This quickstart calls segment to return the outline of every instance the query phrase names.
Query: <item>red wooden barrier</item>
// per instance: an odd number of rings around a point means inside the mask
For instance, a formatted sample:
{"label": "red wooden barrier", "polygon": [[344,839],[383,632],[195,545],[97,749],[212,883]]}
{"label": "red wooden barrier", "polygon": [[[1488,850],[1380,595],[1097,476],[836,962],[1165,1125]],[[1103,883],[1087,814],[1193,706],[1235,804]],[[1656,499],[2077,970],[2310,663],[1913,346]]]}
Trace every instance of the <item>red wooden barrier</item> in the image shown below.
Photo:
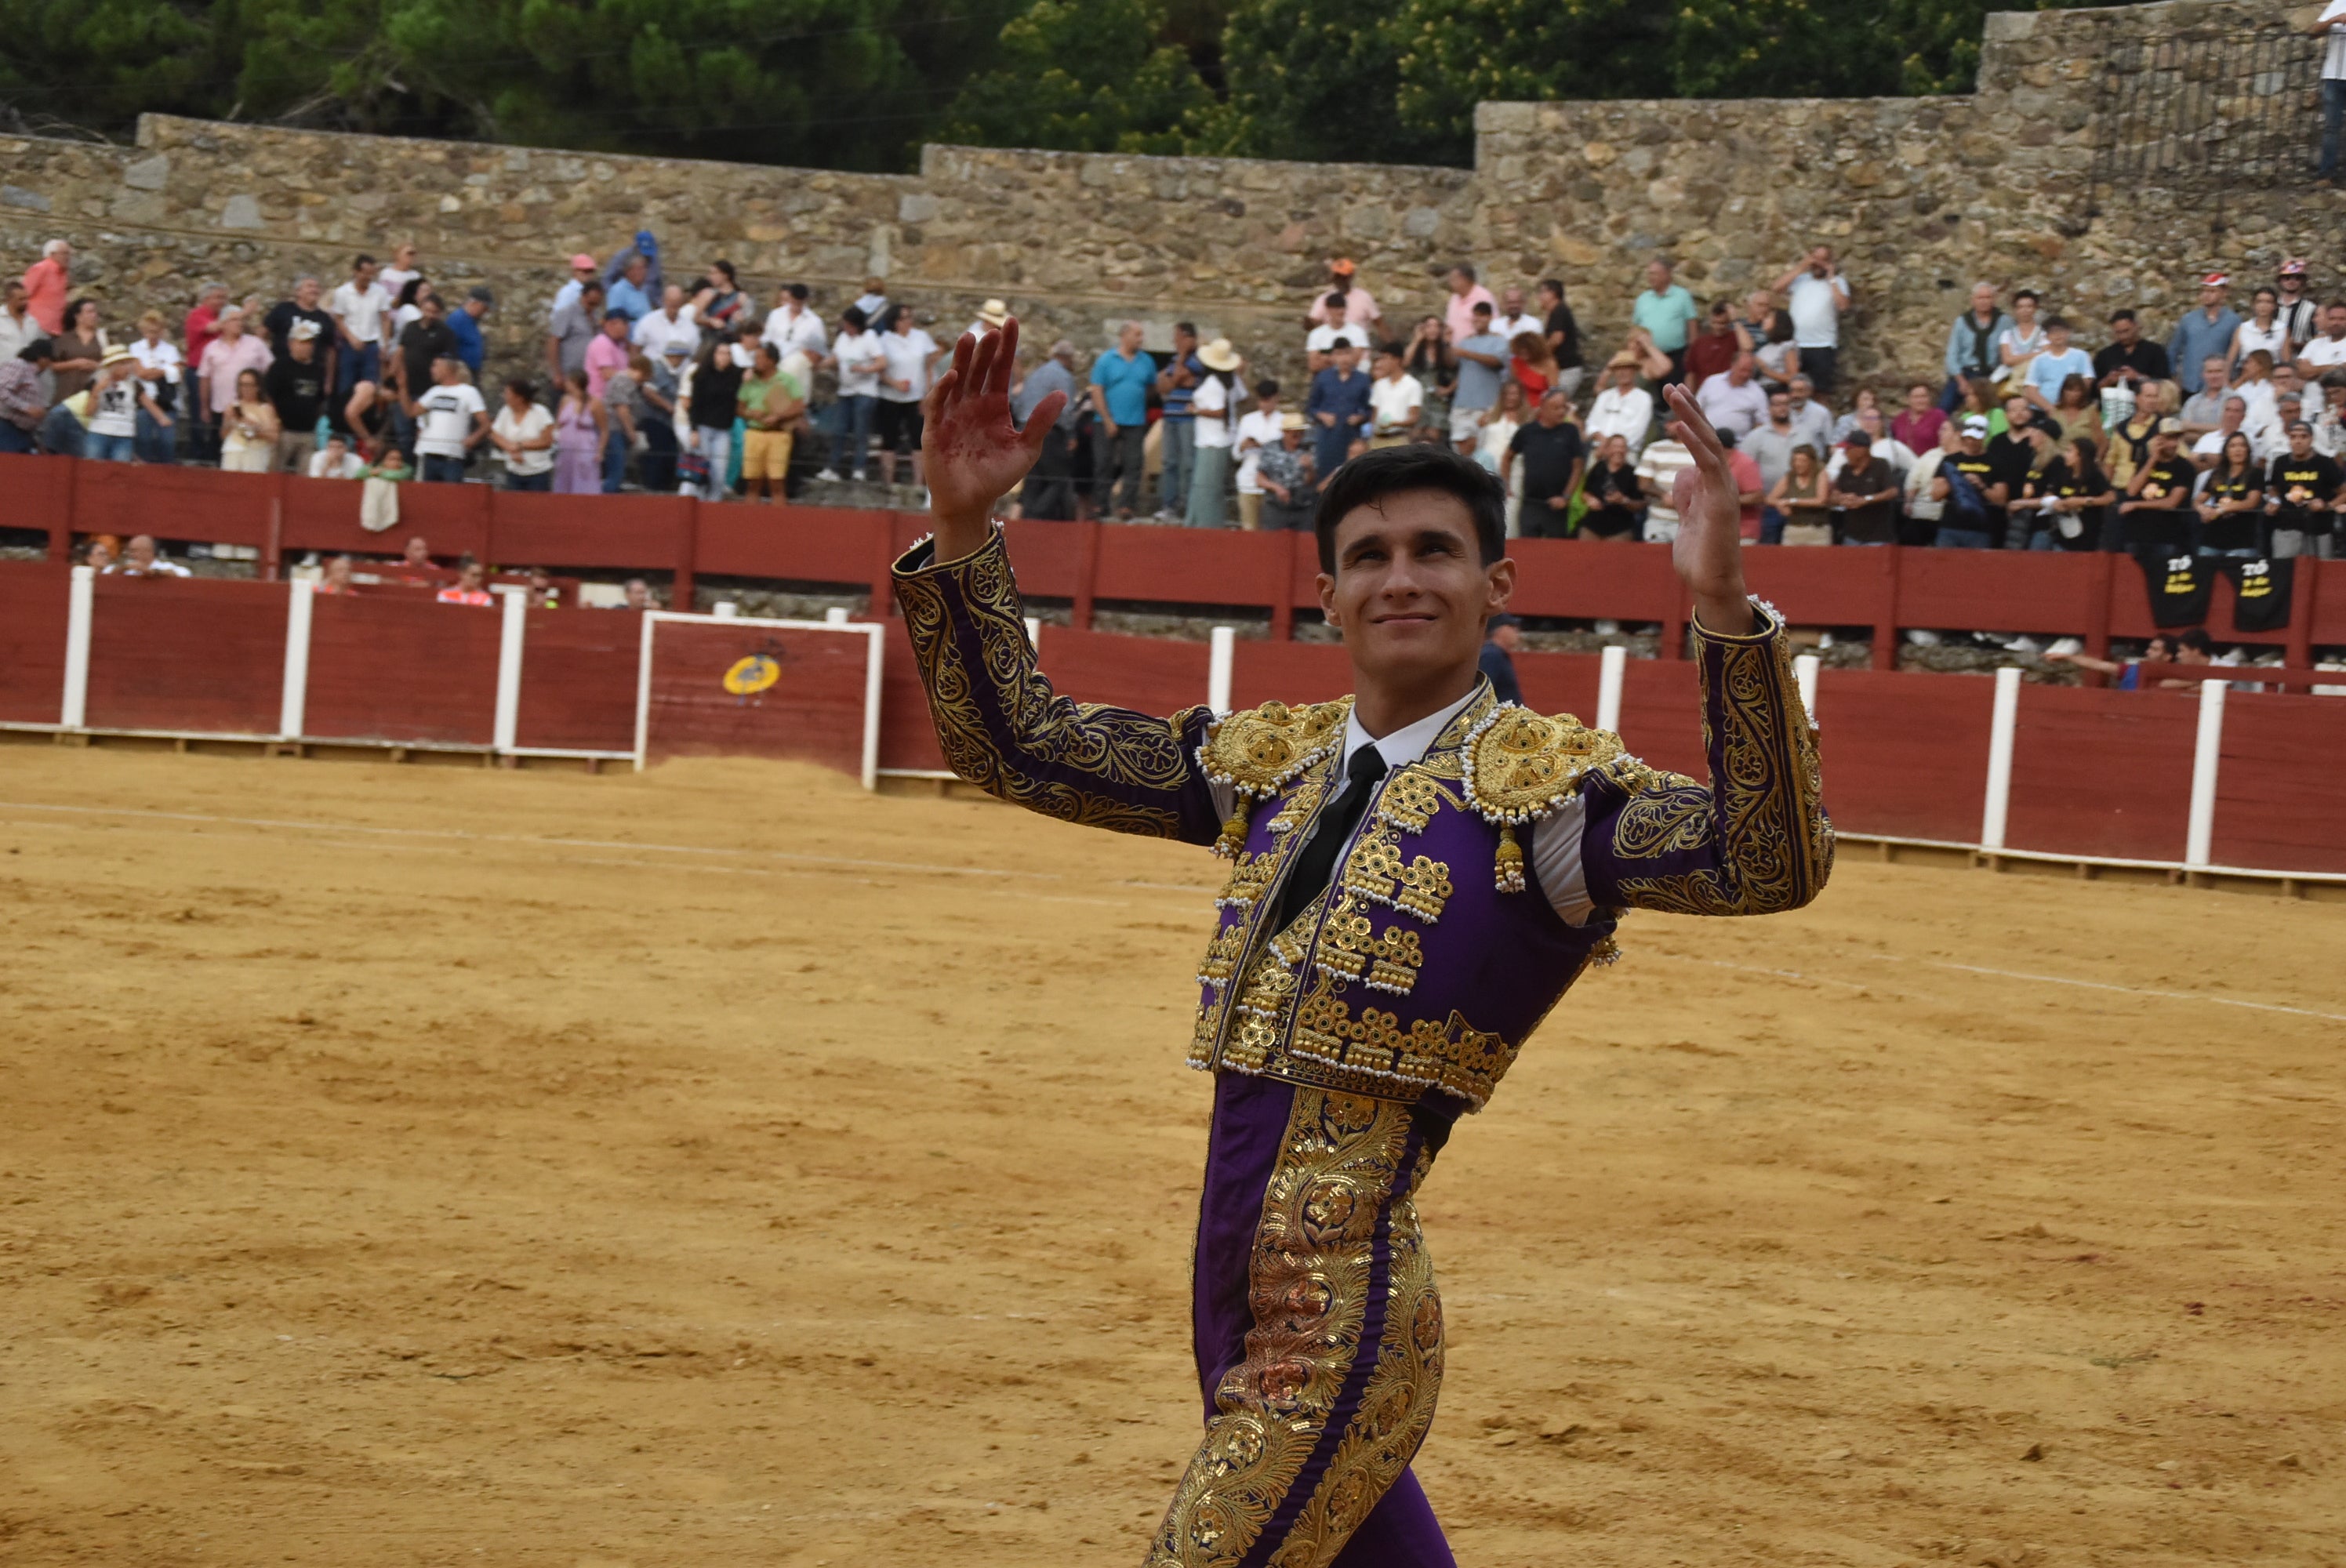
{"label": "red wooden barrier", "polygon": [[1331,700],[1352,692],[1353,682],[1349,659],[1340,644],[1239,640],[1233,649],[1231,700],[1235,708],[1247,708],[1275,700],[1293,705]]}
{"label": "red wooden barrier", "polygon": [[1828,669],[1820,672],[1818,706],[1820,754],[1828,808],[1841,829],[1895,837],[1974,843],[1980,836],[1994,683],[1984,678]]}
{"label": "red wooden barrier", "polygon": [[[647,738],[649,756],[730,755],[801,759],[818,761],[852,774],[861,771],[870,639],[866,634],[778,627],[753,622],[664,621],[655,625]],[[740,661],[754,657],[769,657],[780,666],[779,679],[760,692],[729,691],[725,678]]]}
{"label": "red wooden barrier", "polygon": [[[2017,710],[2006,842],[2013,849],[2169,861],[2181,860],[2186,851],[2193,750],[2198,708],[2197,694],[2022,686]],[[1984,738],[1974,753],[1973,771],[1984,774]],[[1977,838],[1976,818],[1964,839]]]}
{"label": "red wooden barrier", "polygon": [[1207,644],[1167,639],[1124,636],[1046,626],[1039,652],[1043,670],[1059,693],[1080,702],[1097,702],[1133,708],[1155,715],[1168,715],[1206,700],[1210,654]]}
{"label": "red wooden barrier", "polygon": [[304,731],[312,738],[442,742],[486,747],[494,738],[501,616],[494,610],[363,594],[319,598],[315,601]]}
{"label": "red wooden barrier", "polygon": [[[1627,748],[1651,765],[1704,779],[1708,773],[1698,681],[1693,663],[1683,660],[1628,660],[1625,671],[1619,732]],[[1593,701],[1587,721],[1594,723]]]}
{"label": "red wooden barrier", "polygon": [[526,611],[515,743],[518,748],[625,752],[633,751],[642,616],[622,612],[532,609]]}
{"label": "red wooden barrier", "polygon": [[253,582],[117,576],[95,578],[86,723],[94,728],[240,734],[274,734],[280,718],[287,616],[287,589]]}
{"label": "red wooden barrier", "polygon": [[55,724],[60,722],[68,618],[69,569],[62,565],[10,563],[0,565],[0,723]]}
{"label": "red wooden barrier", "polygon": [[2346,701],[2335,697],[2229,692],[2226,696],[2212,859],[2218,864],[2346,872],[2346,830],[2341,830],[2341,771],[2346,758]]}
{"label": "red wooden barrier", "polygon": [[882,732],[879,764],[882,769],[927,773],[947,770],[913,656],[905,623],[900,616],[886,623],[882,707]]}

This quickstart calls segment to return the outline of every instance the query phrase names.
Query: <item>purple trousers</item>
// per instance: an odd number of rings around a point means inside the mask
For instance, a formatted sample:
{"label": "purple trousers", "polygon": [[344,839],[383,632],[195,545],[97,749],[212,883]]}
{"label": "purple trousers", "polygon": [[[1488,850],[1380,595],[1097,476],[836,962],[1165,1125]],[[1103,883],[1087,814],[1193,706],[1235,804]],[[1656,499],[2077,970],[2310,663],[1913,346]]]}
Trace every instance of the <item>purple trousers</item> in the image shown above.
{"label": "purple trousers", "polygon": [[1194,1265],[1193,1345],[1206,1410],[1207,1430],[1151,1548],[1150,1568],[1210,1563],[1262,1568],[1272,1561],[1316,1568],[1454,1568],[1454,1561],[1409,1464],[1432,1421],[1442,1367],[1442,1314],[1413,1205],[1414,1193],[1448,1129],[1448,1120],[1402,1105],[1224,1072],[1219,1074]]}

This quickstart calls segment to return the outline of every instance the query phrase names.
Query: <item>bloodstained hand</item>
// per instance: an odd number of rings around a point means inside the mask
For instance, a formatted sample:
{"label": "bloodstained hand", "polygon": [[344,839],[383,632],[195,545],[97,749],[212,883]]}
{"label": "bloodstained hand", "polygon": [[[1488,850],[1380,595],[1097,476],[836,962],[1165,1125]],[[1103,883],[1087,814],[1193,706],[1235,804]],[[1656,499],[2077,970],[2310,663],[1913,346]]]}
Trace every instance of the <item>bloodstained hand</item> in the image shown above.
{"label": "bloodstained hand", "polygon": [[965,334],[954,345],[952,366],[936,380],[924,399],[923,466],[935,530],[935,558],[942,563],[969,555],[987,542],[994,505],[1030,471],[1067,398],[1053,392],[1031,411],[1023,431],[1013,423],[1009,392],[1020,328],[1015,316],[1006,319],[1001,330],[975,337]]}

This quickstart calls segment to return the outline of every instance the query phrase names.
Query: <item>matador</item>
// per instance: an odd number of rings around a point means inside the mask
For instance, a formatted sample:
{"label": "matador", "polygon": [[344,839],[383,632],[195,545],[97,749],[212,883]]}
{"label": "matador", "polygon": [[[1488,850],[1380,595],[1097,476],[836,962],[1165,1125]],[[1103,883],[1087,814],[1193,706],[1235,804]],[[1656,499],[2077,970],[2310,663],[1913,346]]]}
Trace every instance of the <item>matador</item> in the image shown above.
{"label": "matador", "polygon": [[1432,1423],[1443,1361],[1443,1314],[1413,1202],[1460,1115],[1484,1107],[1528,1037],[1587,965],[1611,958],[1617,924],[1630,908],[1708,916],[1797,909],[1824,886],[1833,852],[1815,748],[1778,616],[1744,593],[1736,487],[1722,443],[1681,387],[1668,398],[1697,466],[1673,560],[1690,594],[1709,783],[1647,766],[1610,734],[1497,700],[1476,666],[1485,624],[1514,590],[1500,484],[1480,466],[1437,445],[1374,449],[1328,475],[1315,513],[1321,607],[1353,665],[1354,696],[1335,701],[1158,717],[1060,697],[1040,672],[993,508],[1028,469],[1058,411],[1055,393],[1015,426],[1007,396],[1018,335],[1016,322],[964,340],[928,398],[924,450],[935,532],[898,562],[894,578],[945,758],[957,775],[1005,800],[1066,821],[1212,847],[1229,865],[1202,965],[1189,1064],[1213,1074],[1212,1109],[1194,1253],[1192,1339],[1206,1425],[1148,1553],[1149,1568],[1435,1568],[1454,1563],[1411,1462]]}

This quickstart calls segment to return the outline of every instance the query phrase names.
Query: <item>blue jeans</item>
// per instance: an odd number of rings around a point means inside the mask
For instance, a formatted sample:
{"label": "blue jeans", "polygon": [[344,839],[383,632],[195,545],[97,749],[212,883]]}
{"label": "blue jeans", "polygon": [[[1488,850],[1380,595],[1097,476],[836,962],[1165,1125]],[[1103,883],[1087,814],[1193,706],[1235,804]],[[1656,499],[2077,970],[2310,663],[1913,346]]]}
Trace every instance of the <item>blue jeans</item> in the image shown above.
{"label": "blue jeans", "polygon": [[2341,124],[2346,124],[2346,79],[2326,77],[2322,83],[2322,127],[2320,147],[2318,171],[2320,178],[2334,178],[2339,171]]}
{"label": "blue jeans", "polygon": [[728,493],[727,477],[731,453],[732,433],[729,427],[696,426],[698,451],[707,461],[708,478],[699,492],[702,499],[713,502],[724,499]]}
{"label": "blue jeans", "polygon": [[177,424],[167,426],[158,423],[153,414],[141,407],[136,411],[137,429],[135,450],[138,461],[153,463],[169,463],[176,461]]}
{"label": "blue jeans", "polygon": [[51,454],[76,457],[83,455],[85,447],[85,428],[70,409],[61,404],[51,409],[44,417],[39,433],[41,443]]}
{"label": "blue jeans", "polygon": [[465,458],[426,453],[420,458],[420,478],[426,482],[447,483],[462,483],[465,475]]}
{"label": "blue jeans", "polygon": [[1934,548],[1989,549],[1994,547],[1990,535],[1986,530],[1954,527],[1943,524],[1937,530],[1933,543]]}
{"label": "blue jeans", "polygon": [[1183,515],[1195,454],[1195,418],[1176,416],[1161,419],[1159,508],[1178,515]]}
{"label": "blue jeans", "polygon": [[0,453],[15,454],[32,454],[39,451],[33,433],[26,431],[11,421],[0,418]]}
{"label": "blue jeans", "polygon": [[843,478],[862,478],[877,402],[876,395],[853,395],[839,397],[835,405],[831,468]]}
{"label": "blue jeans", "polygon": [[624,481],[632,445],[623,430],[614,423],[608,433],[603,457],[603,473],[602,489],[605,494],[617,494]]}
{"label": "blue jeans", "polygon": [[2040,529],[2031,535],[2027,548],[2033,552],[2039,551],[2051,552],[2061,548],[2056,534],[2050,529]]}
{"label": "blue jeans", "polygon": [[380,384],[382,378],[380,344],[369,344],[355,349],[342,343],[338,353],[336,377],[338,393],[345,399],[361,381]]}
{"label": "blue jeans", "polygon": [[1762,508],[1760,544],[1770,545],[1780,545],[1787,518],[1780,510],[1772,506],[1766,506]]}
{"label": "blue jeans", "polygon": [[553,475],[551,470],[535,474],[523,474],[508,472],[505,488],[512,491],[539,493],[550,493]]}
{"label": "blue jeans", "polygon": [[136,435],[101,434],[86,432],[82,455],[88,460],[126,463],[133,462],[136,456]]}

